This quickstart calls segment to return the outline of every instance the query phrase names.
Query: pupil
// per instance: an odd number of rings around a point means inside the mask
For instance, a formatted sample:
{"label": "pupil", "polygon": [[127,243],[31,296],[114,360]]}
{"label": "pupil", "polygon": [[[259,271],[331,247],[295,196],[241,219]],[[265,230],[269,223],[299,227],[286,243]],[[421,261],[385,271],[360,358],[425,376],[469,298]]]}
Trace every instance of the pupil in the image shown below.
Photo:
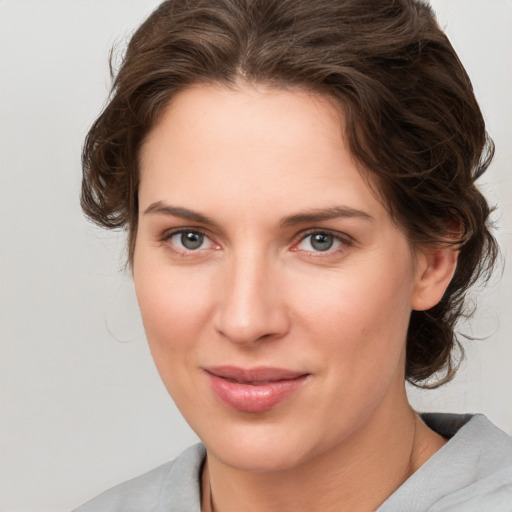
{"label": "pupil", "polygon": [[193,232],[189,232],[185,233],[182,233],[181,238],[181,242],[184,247],[188,249],[193,250],[198,248],[202,245],[204,237],[201,234]]}
{"label": "pupil", "polygon": [[315,250],[320,251],[325,251],[331,248],[333,244],[333,239],[332,235],[326,234],[316,234],[312,236],[311,245]]}

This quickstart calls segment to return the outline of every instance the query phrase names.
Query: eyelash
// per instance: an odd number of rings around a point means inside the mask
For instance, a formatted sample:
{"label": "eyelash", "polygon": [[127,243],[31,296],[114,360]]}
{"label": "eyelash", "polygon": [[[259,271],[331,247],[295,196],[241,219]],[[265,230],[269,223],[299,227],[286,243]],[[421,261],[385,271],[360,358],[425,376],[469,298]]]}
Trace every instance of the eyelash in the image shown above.
{"label": "eyelash", "polygon": [[324,251],[305,251],[314,256],[314,257],[331,256],[345,250],[353,244],[353,239],[347,235],[327,229],[311,229],[300,235],[297,242],[295,242],[292,248],[293,251],[300,251],[296,247],[303,242],[314,235],[327,235],[333,237],[334,241],[339,243],[339,246],[333,249],[329,248]]}
{"label": "eyelash", "polygon": [[[301,251],[296,247],[313,235],[321,235],[333,237],[334,241],[339,243],[339,246],[333,249],[329,247],[327,250],[323,251],[308,250],[303,251],[315,256],[319,257],[336,254],[345,250],[353,244],[352,238],[347,235],[327,229],[311,229],[296,237],[296,241],[293,243],[291,251]],[[186,257],[207,249],[182,249],[174,247],[169,243],[172,238],[177,235],[182,235],[186,233],[191,233],[198,234],[210,241],[214,248],[220,247],[213,242],[206,232],[199,228],[187,228],[185,227],[165,232],[161,237],[161,242],[166,244],[167,248],[174,253]]]}
{"label": "eyelash", "polygon": [[205,238],[203,239],[209,240],[212,245],[218,247],[211,239],[202,229],[194,227],[195,228],[191,228],[183,227],[185,228],[174,229],[166,232],[162,234],[161,241],[162,243],[166,244],[167,249],[174,253],[184,257],[191,255],[196,254],[205,249],[183,249],[174,247],[170,242],[173,237],[177,235],[182,235],[188,233],[198,234]]}

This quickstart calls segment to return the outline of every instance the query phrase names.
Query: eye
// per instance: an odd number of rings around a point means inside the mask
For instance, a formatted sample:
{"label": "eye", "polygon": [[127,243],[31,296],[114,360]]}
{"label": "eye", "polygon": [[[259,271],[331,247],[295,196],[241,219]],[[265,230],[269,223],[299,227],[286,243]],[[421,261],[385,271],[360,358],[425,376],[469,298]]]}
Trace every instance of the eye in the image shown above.
{"label": "eye", "polygon": [[184,230],[182,230],[171,233],[163,238],[167,241],[175,248],[179,251],[187,252],[202,249],[208,249],[214,247],[213,243],[207,236],[200,232],[188,229]]}
{"label": "eye", "polygon": [[335,250],[342,246],[345,242],[342,238],[332,233],[318,231],[320,232],[315,232],[309,233],[302,238],[296,247],[299,250],[310,252],[326,252]]}

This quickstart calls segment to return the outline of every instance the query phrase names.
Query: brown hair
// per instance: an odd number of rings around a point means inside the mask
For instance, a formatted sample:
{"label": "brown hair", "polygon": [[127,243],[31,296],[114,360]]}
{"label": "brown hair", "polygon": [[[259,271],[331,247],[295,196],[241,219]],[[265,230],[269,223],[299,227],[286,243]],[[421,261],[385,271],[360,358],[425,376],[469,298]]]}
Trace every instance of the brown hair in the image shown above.
{"label": "brown hair", "polygon": [[456,368],[452,350],[459,344],[454,330],[457,320],[470,314],[465,305],[465,291],[479,278],[489,276],[498,252],[497,245],[488,228],[490,208],[474,183],[490,163],[494,151],[469,79],[446,35],[441,31],[430,8],[417,0],[171,0],[162,3],[133,35],[114,83],[109,102],[88,133],[83,152],[82,208],[89,218],[107,228],[127,227],[130,263],[133,255],[138,220],[139,148],[171,98],[180,90],[196,83],[220,83],[230,86],[241,80],[278,87],[297,87],[337,98],[345,113],[347,142],[354,156],[368,172],[394,219],[407,235],[413,247],[451,242],[460,246],[458,265],[453,279],[440,303],[427,311],[413,311],[408,332],[406,374],[408,381],[421,385],[436,372],[445,371],[438,384],[450,379]]}

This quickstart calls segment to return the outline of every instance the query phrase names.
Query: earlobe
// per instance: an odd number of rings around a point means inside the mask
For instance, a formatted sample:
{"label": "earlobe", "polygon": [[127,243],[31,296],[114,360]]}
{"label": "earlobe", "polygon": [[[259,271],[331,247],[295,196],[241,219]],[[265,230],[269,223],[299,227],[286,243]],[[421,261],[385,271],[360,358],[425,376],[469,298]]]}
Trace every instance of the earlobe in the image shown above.
{"label": "earlobe", "polygon": [[456,268],[459,249],[458,245],[447,245],[442,247],[428,248],[424,250],[418,255],[417,278],[412,298],[412,309],[419,311],[427,310],[435,306],[442,298],[455,272]]}

